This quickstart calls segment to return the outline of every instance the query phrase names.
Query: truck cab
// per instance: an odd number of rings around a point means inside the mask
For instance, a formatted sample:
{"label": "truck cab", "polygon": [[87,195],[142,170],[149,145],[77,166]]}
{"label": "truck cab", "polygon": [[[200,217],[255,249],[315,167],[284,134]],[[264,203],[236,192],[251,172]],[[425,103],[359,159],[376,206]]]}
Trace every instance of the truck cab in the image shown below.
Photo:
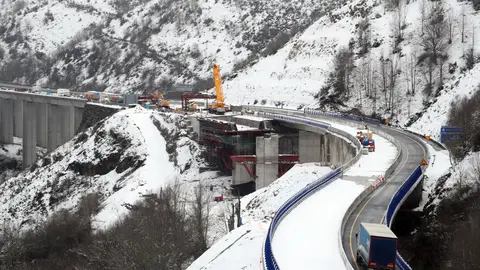
{"label": "truck cab", "polygon": [[369,223],[361,223],[358,233],[357,240],[357,247],[356,260],[358,265],[364,269],[379,269],[384,270],[391,269],[395,269],[396,256],[397,250],[397,243],[398,241],[396,236],[390,229],[390,228],[383,224]]}

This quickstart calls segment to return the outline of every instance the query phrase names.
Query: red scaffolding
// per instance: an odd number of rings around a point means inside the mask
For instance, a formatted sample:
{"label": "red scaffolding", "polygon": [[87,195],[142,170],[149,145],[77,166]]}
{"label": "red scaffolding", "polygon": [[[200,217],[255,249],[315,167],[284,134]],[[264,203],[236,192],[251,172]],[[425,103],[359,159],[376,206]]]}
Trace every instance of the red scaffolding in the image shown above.
{"label": "red scaffolding", "polygon": [[[273,164],[277,163],[279,167],[279,177],[286,173],[294,164],[299,163],[299,155],[284,154],[280,154],[277,162],[271,163]],[[246,170],[252,178],[257,178],[252,169],[247,165],[251,164],[255,165],[258,164],[256,159],[256,155],[236,155],[230,157],[231,161],[237,163],[242,164]]]}
{"label": "red scaffolding", "polygon": [[192,99],[205,99],[206,103],[205,101],[206,108],[208,108],[208,99],[216,99],[216,95],[212,95],[197,93],[185,93],[181,95],[182,109],[185,111],[189,110],[188,109],[188,101]]}

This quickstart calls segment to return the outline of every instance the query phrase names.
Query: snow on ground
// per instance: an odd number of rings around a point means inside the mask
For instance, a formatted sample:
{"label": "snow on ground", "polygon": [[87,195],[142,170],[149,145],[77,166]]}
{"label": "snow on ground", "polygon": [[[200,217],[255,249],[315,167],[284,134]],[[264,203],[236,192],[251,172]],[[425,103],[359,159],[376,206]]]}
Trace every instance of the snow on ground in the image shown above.
{"label": "snow on ground", "polygon": [[60,209],[75,209],[80,198],[88,193],[97,192],[103,197],[102,203],[103,209],[94,218],[94,226],[101,229],[107,227],[128,212],[128,208],[146,194],[156,192],[162,187],[175,181],[188,187],[196,186],[200,180],[214,186],[214,191],[225,192],[229,179],[206,173],[200,173],[199,169],[203,162],[200,157],[201,152],[197,143],[190,139],[185,127],[182,116],[175,114],[161,114],[157,112],[137,107],[119,112],[85,132],[78,135],[49,155],[37,161],[37,169],[24,171],[0,184],[0,222],[11,225],[15,228],[26,229],[34,227]]}
{"label": "snow on ground", "polygon": [[[382,175],[393,162],[397,154],[397,149],[393,144],[384,138],[374,134],[377,151],[361,157],[360,161],[344,174],[344,179],[335,181],[327,187],[296,207],[282,222],[274,237],[274,252],[280,260],[291,257],[293,262],[299,262],[298,258],[308,258],[312,265],[303,265],[286,262],[287,266],[283,266],[281,261],[282,269],[293,269],[318,269],[318,265],[328,265],[335,269],[342,269],[343,264],[338,253],[338,232],[342,218],[353,200],[370,184],[376,180],[378,175]],[[303,187],[331,171],[329,167],[321,167],[311,163],[296,165],[283,176],[268,186],[244,197],[241,200],[243,226],[231,232],[217,242],[190,266],[188,270],[205,269],[263,269],[260,262],[264,240],[271,219],[281,205]],[[355,135],[357,129],[353,127],[332,123],[336,127]],[[317,233],[311,239],[302,233],[308,231]],[[318,255],[324,250],[328,251],[325,257]],[[306,243],[310,244],[307,249],[301,248]],[[283,243],[276,242],[279,238]],[[322,242],[326,245],[319,246]],[[324,205],[329,207],[320,207]]]}
{"label": "snow on ground", "polygon": [[417,209],[420,210],[424,207],[428,200],[428,196],[432,193],[436,185],[439,178],[443,175],[450,170],[451,166],[449,154],[448,150],[442,150],[436,151],[431,145],[427,145],[431,157],[429,165],[424,173],[426,177],[423,184],[423,188],[422,199]]}
{"label": "snow on ground", "polygon": [[[31,44],[37,49],[49,53],[53,52],[60,46],[64,45],[78,33],[89,25],[98,21],[100,17],[71,7],[67,7],[63,4],[59,3],[51,3],[41,7],[36,12],[32,12],[27,14],[22,22],[26,31],[33,42]],[[47,13],[55,14],[52,21],[51,19],[47,23],[45,19]]]}
{"label": "snow on ground", "polygon": [[282,270],[292,270],[300,269],[304,270],[315,269],[319,269],[320,265],[329,269],[346,269],[338,251],[338,238],[342,220],[348,208],[358,195],[363,191],[365,187],[350,181],[340,180],[336,180],[325,188],[309,197],[298,206],[288,215],[283,219],[275,233],[272,244],[275,257]]}
{"label": "snow on ground", "polygon": [[[453,191],[458,188],[473,187],[478,187],[480,176],[480,152],[474,152],[469,154],[453,168],[451,168],[447,171],[449,165],[445,157],[442,163],[438,164],[438,165],[443,173],[450,173],[443,176],[442,182],[426,183],[434,186],[430,187],[430,192],[428,200],[428,203],[436,206],[442,199],[451,195]],[[436,177],[440,175],[440,173],[436,173]],[[463,196],[467,196],[469,194],[464,193]],[[440,167],[443,163],[445,167]],[[432,182],[435,180],[432,177]]]}
{"label": "snow on ground", "polygon": [[429,135],[435,140],[440,141],[440,132],[441,126],[446,125],[448,118],[448,114],[450,107],[450,102],[463,97],[471,97],[475,92],[479,90],[480,82],[479,78],[480,70],[480,66],[476,65],[473,69],[467,72],[463,75],[460,75],[457,81],[451,83],[446,85],[441,95],[437,98],[435,103],[408,129],[423,134]]}
{"label": "snow on ground", "polygon": [[[434,98],[439,85],[439,67],[435,67],[433,73],[434,92],[428,98],[423,92],[427,82],[426,74],[428,69],[426,64],[416,64],[422,52],[420,27],[422,23],[421,6],[424,2],[428,11],[431,1],[399,1],[401,11],[390,10],[381,2],[370,0],[354,0],[333,11],[319,19],[302,33],[293,38],[275,54],[261,59],[252,66],[241,72],[233,79],[225,82],[224,89],[227,103],[238,104],[257,103],[271,105],[277,102],[283,102],[286,108],[296,108],[301,105],[312,106],[317,105],[314,97],[326,83],[327,78],[334,66],[334,55],[352,39],[355,52],[359,50],[358,24],[364,19],[369,19],[369,37],[375,46],[370,48],[364,56],[359,54],[354,59],[355,68],[352,72],[351,96],[345,103],[351,108],[357,108],[370,116],[374,108],[387,116],[387,97],[380,93],[375,105],[371,94],[367,94],[363,86],[364,75],[369,66],[374,72],[380,70],[382,57],[392,59],[398,67],[398,74],[394,93],[395,113],[401,125],[407,123],[411,116],[423,109],[423,102],[435,102],[434,106],[428,110],[431,114],[425,114],[413,129],[421,131],[426,130],[436,137],[450,101],[458,94],[474,91],[479,83],[477,78],[480,71],[478,65],[472,70],[464,73],[465,61],[464,53],[472,46],[472,36],[477,36],[478,29],[467,27],[465,31],[465,42],[462,41],[461,26],[463,18],[466,25],[480,21],[480,14],[474,11],[470,2],[460,2],[456,0],[444,0],[445,16],[451,19],[454,30],[452,32],[452,42],[447,49],[448,57],[443,70],[444,89],[439,98]],[[401,53],[391,55],[397,35],[393,34],[396,16],[401,16],[403,40],[398,46]],[[410,72],[411,63],[415,63],[415,94],[412,95]],[[380,85],[379,77],[373,76],[374,84]],[[475,42],[475,51],[480,50],[480,44]]]}
{"label": "snow on ground", "polygon": [[0,156],[4,156],[9,158],[13,158],[18,160],[22,160],[22,142],[21,138],[14,137],[14,143],[12,144],[6,144],[0,145]]}
{"label": "snow on ground", "polygon": [[279,207],[292,196],[307,185],[331,171],[330,167],[323,167],[314,163],[307,163],[305,164],[297,164],[283,176],[265,188],[256,191],[246,196],[241,199],[242,211],[241,217],[243,225],[229,233],[218,241],[206,252],[191,265],[186,269],[191,270],[201,269],[203,270],[212,269],[229,269],[233,270],[240,269],[252,269],[258,270],[262,269],[261,262],[263,242],[271,220]]}
{"label": "snow on ground", "polygon": [[[344,263],[338,251],[338,237],[343,217],[351,204],[360,193],[371,184],[375,182],[378,175],[383,175],[388,168],[393,163],[398,152],[397,148],[389,141],[375,134],[376,152],[371,152],[367,155],[362,155],[359,161],[348,170],[341,179],[335,181],[306,199],[286,216],[280,224],[274,236],[272,243],[272,248],[277,261],[282,269],[318,269],[319,265],[334,269],[344,269]],[[357,129],[343,126],[342,130],[355,134]]]}

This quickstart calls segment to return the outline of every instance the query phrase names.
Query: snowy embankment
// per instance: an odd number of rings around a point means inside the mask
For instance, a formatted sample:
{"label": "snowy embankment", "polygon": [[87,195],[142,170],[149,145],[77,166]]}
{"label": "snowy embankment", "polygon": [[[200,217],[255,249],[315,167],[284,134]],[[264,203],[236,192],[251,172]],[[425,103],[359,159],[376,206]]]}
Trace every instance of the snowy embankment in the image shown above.
{"label": "snowy embankment", "polygon": [[[70,141],[36,163],[31,170],[21,172],[18,176],[9,179],[0,185],[0,222],[22,230],[35,227],[59,209],[75,210],[80,198],[89,193],[98,193],[102,199],[102,209],[93,219],[95,228],[104,228],[110,225],[126,214],[133,205],[145,195],[157,191],[162,187],[175,181],[184,184],[197,185],[199,180],[208,182],[214,186],[214,192],[219,188],[224,192],[225,183],[214,183],[212,173],[199,173],[201,162],[199,145],[188,136],[182,116],[175,114],[162,114],[140,108],[134,108],[118,112],[85,132],[79,134]],[[227,181],[224,177],[218,181]]]}
{"label": "snowy embankment", "polygon": [[267,187],[246,196],[241,199],[242,211],[242,226],[234,230],[219,240],[190,266],[187,270],[203,269],[201,270],[212,269],[253,269],[258,270],[263,269],[262,264],[262,249],[266,234],[271,220],[280,206],[292,196],[307,185],[318,179],[332,170],[328,167],[323,167],[313,163],[306,163],[296,165],[285,174]]}
{"label": "snowy embankment", "polygon": [[[361,192],[370,185],[374,184],[379,176],[383,175],[388,168],[392,165],[398,152],[397,148],[388,140],[374,133],[373,137],[376,143],[376,151],[361,156],[360,160],[344,173],[343,179],[338,179],[306,199],[286,216],[280,224],[275,233],[272,244],[273,251],[281,269],[318,269],[319,265],[334,269],[345,269],[344,264],[338,249],[338,238],[342,220],[349,207]],[[331,123],[336,127],[353,134],[357,133],[355,128]]]}
{"label": "snowy embankment", "polygon": [[433,193],[436,185],[439,178],[447,172],[451,167],[450,158],[448,150],[435,150],[431,145],[427,144],[428,150],[430,154],[430,158],[429,165],[424,173],[425,177],[424,179],[423,188],[422,199],[419,206],[418,206],[417,210],[422,210],[426,204],[428,200],[428,196]]}
{"label": "snowy embankment", "polygon": [[[385,139],[374,134],[376,142],[377,152],[362,157],[344,176],[345,180],[337,180],[316,194],[308,198],[293,210],[281,223],[275,234],[273,245],[273,250],[282,268],[309,269],[308,265],[298,265],[299,258],[308,257],[310,268],[318,268],[319,263],[343,268],[343,264],[338,253],[338,237],[342,219],[349,206],[360,193],[369,185],[375,182],[378,176],[383,174],[393,162],[397,154],[397,150],[395,146]],[[329,167],[320,167],[308,163],[295,165],[290,171],[267,187],[242,198],[242,220],[244,225],[234,230],[217,242],[188,268],[190,270],[203,269],[263,269],[262,262],[262,248],[271,219],[282,204],[302,188],[331,171]],[[356,128],[332,123],[334,127],[356,134]],[[310,238],[306,232],[316,232]],[[290,258],[289,262],[284,262],[285,258]],[[321,251],[327,252],[322,256]]]}

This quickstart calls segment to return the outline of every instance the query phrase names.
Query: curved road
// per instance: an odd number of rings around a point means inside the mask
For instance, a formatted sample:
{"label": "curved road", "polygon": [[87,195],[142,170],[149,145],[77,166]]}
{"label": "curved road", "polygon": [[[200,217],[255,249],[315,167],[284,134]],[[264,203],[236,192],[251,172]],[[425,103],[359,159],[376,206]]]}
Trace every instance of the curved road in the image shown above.
{"label": "curved road", "polygon": [[362,201],[357,209],[352,214],[349,218],[346,224],[345,229],[342,233],[342,241],[345,252],[350,262],[354,269],[360,269],[356,262],[356,242],[355,233],[358,231],[360,222],[379,223],[383,221],[389,202],[397,190],[421,163],[422,159],[426,158],[427,151],[425,145],[420,142],[413,134],[389,128],[382,128],[383,131],[395,137],[398,146],[402,151],[400,163],[394,171],[392,175],[385,183],[385,184]]}

